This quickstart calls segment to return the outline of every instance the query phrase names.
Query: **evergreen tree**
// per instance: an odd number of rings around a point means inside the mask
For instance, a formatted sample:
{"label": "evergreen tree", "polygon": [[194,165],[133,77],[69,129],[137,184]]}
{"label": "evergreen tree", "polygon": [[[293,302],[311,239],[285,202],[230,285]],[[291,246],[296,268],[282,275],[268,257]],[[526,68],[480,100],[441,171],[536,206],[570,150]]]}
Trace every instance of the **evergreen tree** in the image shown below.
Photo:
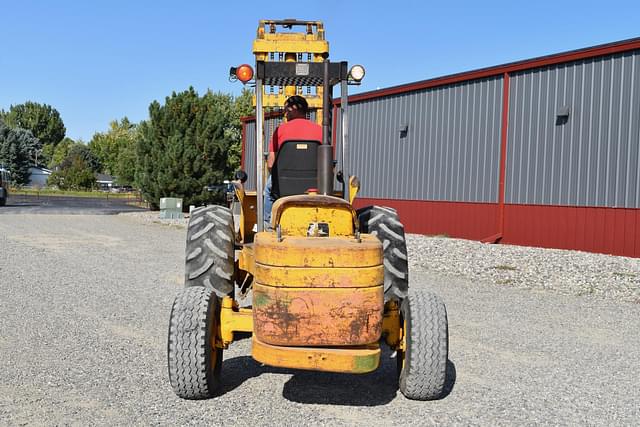
{"label": "evergreen tree", "polygon": [[231,177],[239,161],[239,155],[233,158],[234,145],[240,146],[240,124],[238,119],[237,102],[232,96],[210,91],[200,97],[192,87],[186,91],[173,94],[165,99],[164,106],[155,101],[149,107],[150,119],[140,125],[140,137],[137,146],[138,167],[136,171],[136,180],[146,198],[153,205],[157,206],[161,197],[183,197],[185,206],[192,204],[197,205],[208,202],[210,198],[205,186],[222,183],[223,180]]}
{"label": "evergreen tree", "polygon": [[10,171],[14,182],[19,185],[23,185],[28,183],[29,175],[29,167],[31,166],[30,153],[33,147],[38,144],[38,140],[34,137],[30,131],[19,128],[10,128],[4,122],[0,121],[0,165]]}
{"label": "evergreen tree", "polygon": [[229,151],[229,160],[228,158],[229,167],[234,171],[239,169],[241,161],[242,139],[242,127],[240,119],[247,116],[251,116],[255,114],[252,102],[253,98],[253,92],[245,88],[242,92],[241,95],[234,100],[234,107],[232,119],[230,126],[227,132],[232,142]]}

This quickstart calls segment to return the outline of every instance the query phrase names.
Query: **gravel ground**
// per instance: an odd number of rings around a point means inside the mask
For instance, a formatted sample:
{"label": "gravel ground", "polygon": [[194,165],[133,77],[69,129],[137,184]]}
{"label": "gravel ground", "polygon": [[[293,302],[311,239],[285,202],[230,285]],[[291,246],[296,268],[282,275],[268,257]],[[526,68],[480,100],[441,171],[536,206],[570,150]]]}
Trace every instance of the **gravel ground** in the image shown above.
{"label": "gravel ground", "polygon": [[[407,234],[410,270],[456,277],[473,281],[489,282],[496,285],[530,289],[548,290],[564,294],[594,297],[640,304],[640,259],[566,250],[547,249],[521,246],[484,244],[468,240]],[[123,214],[147,224],[151,223],[168,225],[175,227],[186,227],[189,218],[177,220],[161,220],[155,212],[137,212]]]}
{"label": "gravel ground", "polygon": [[[489,282],[496,285],[539,290],[548,290],[559,293],[600,298],[640,304],[640,259],[566,250],[548,249],[518,246],[484,244],[469,240],[413,235],[408,235],[407,242],[410,255],[410,271],[422,271],[455,276],[473,281]],[[422,257],[418,254],[429,254]]]}
{"label": "gravel ground", "polygon": [[449,312],[450,345],[448,396],[436,402],[412,402],[398,393],[394,378],[395,362],[386,350],[380,370],[363,376],[323,374],[265,367],[251,360],[249,340],[238,341],[225,354],[223,368],[224,394],[208,401],[182,401],[173,394],[166,374],[166,334],[171,303],[182,283],[185,233],[184,221],[172,221],[169,227],[155,221],[150,214],[132,214],[115,216],[3,215],[0,219],[0,357],[3,366],[0,384],[0,425],[198,425],[202,424],[227,425],[439,425],[522,425],[541,424],[636,425],[640,418],[638,378],[640,374],[640,305],[638,301],[638,260],[571,252],[476,244],[458,240],[409,236],[413,288],[428,287],[442,296]]}

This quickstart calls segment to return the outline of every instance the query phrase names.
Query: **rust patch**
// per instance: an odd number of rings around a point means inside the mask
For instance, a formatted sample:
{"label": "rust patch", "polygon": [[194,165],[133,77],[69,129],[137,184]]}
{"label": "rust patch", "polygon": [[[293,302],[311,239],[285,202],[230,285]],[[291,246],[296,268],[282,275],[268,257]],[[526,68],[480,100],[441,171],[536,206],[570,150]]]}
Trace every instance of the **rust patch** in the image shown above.
{"label": "rust patch", "polygon": [[274,345],[299,346],[328,346],[363,345],[378,341],[381,334],[383,310],[383,293],[382,286],[366,288],[281,288],[255,284],[253,289],[254,301],[269,302],[259,305],[254,303],[254,329],[259,341]]}

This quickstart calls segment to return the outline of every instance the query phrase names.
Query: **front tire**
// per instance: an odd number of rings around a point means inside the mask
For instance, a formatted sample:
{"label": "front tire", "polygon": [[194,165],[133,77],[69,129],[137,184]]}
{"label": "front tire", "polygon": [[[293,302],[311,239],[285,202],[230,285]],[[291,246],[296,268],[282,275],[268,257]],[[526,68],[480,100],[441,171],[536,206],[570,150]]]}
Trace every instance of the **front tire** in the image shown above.
{"label": "front tire", "polygon": [[399,389],[405,397],[414,400],[432,400],[440,398],[444,391],[446,379],[446,369],[448,358],[448,323],[445,305],[437,295],[426,291],[412,291],[402,303],[400,310],[401,324],[404,332],[402,340],[404,347],[404,351],[398,350],[397,355],[399,378]]}
{"label": "front tire", "polygon": [[176,395],[184,399],[204,399],[212,397],[220,387],[220,379],[223,353],[221,348],[215,347],[216,332],[219,321],[219,312],[218,299],[212,290],[201,287],[192,287],[181,290],[175,299],[171,312],[168,336],[168,368],[170,383]]}

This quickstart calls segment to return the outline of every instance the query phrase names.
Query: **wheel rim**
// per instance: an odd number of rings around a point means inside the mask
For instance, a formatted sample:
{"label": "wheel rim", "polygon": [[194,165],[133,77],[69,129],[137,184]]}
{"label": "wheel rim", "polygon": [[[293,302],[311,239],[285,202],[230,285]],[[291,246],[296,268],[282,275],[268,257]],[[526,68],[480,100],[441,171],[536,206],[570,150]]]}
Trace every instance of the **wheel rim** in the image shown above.
{"label": "wheel rim", "polygon": [[407,327],[407,323],[406,319],[403,319],[402,335],[401,344],[401,369],[404,370],[405,364],[406,354],[407,344],[406,335]]}
{"label": "wheel rim", "polygon": [[[210,368],[211,372],[216,373],[217,368],[219,363],[220,352],[220,348],[216,347],[217,333],[218,333],[217,322],[212,318],[212,323],[210,327],[211,331],[210,345],[211,349],[211,355],[210,360],[211,364]],[[213,316],[219,316],[217,314]],[[216,311],[219,313],[219,310]]]}
{"label": "wheel rim", "polygon": [[400,376],[405,367],[406,351],[406,337],[407,323],[405,319],[402,319],[401,322],[402,325],[400,331],[400,338],[396,352],[397,362],[397,372],[398,376]]}

